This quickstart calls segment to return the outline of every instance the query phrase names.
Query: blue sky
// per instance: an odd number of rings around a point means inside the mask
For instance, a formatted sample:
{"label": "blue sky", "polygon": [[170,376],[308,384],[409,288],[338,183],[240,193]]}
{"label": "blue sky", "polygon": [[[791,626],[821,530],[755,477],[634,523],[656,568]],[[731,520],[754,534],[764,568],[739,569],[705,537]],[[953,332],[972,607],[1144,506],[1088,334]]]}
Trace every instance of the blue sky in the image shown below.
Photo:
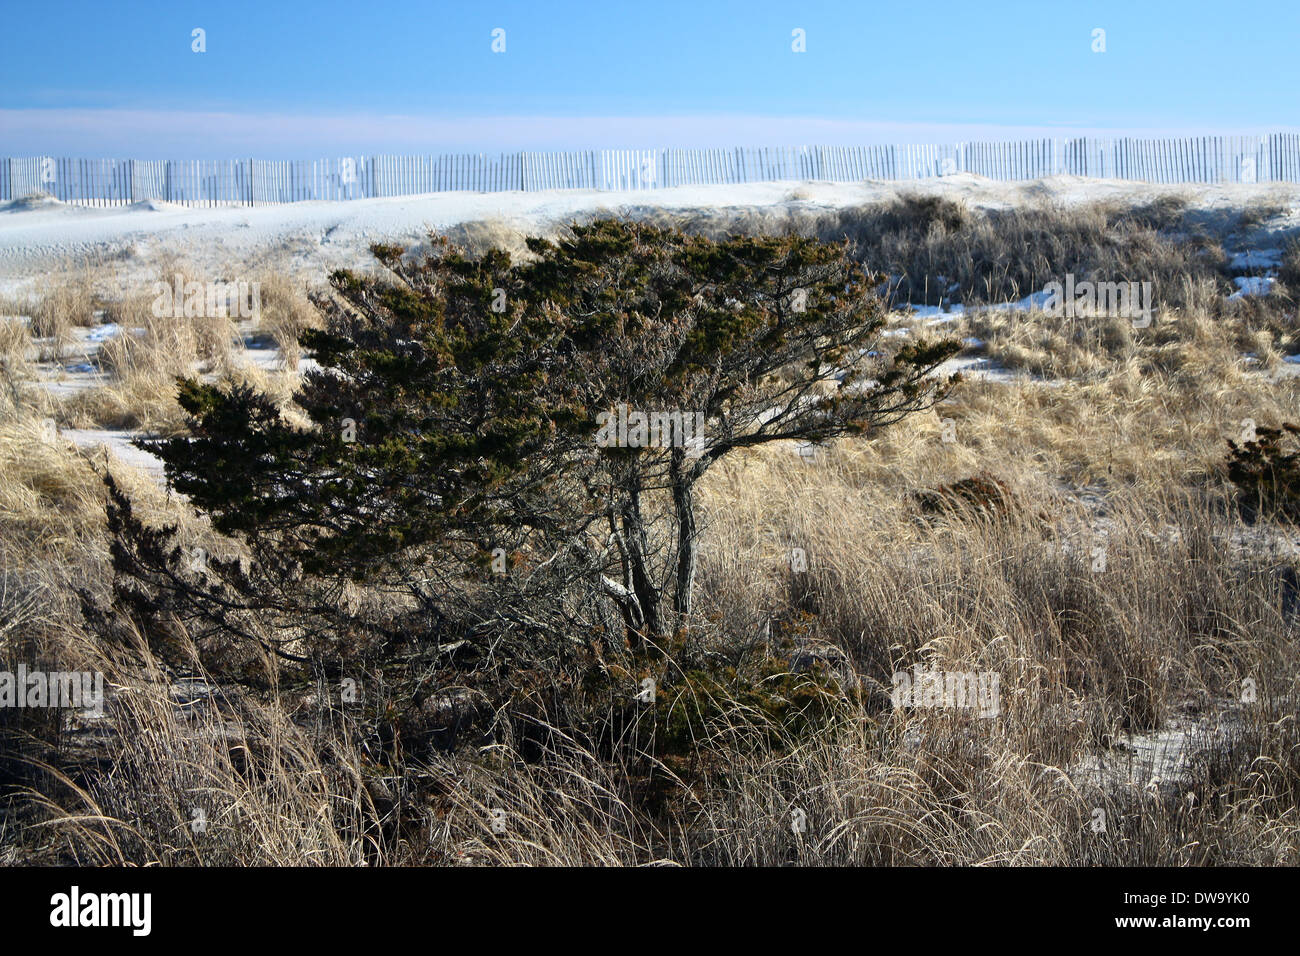
{"label": "blue sky", "polygon": [[[618,2],[333,2],[91,2],[44,0],[37,13],[0,34],[0,156],[37,154],[199,157],[242,155],[282,158],[351,153],[538,148],[946,141],[1027,133],[1067,136],[1077,132],[1233,132],[1296,128],[1300,85],[1300,1],[1270,0],[1244,5],[1204,0],[1127,0],[1123,2],[920,0],[821,2]],[[206,30],[206,53],[191,52],[191,30]],[[506,52],[493,54],[491,31],[505,29]],[[806,53],[791,51],[793,29],[806,31]],[[1105,30],[1105,53],[1092,52],[1096,28]]]}

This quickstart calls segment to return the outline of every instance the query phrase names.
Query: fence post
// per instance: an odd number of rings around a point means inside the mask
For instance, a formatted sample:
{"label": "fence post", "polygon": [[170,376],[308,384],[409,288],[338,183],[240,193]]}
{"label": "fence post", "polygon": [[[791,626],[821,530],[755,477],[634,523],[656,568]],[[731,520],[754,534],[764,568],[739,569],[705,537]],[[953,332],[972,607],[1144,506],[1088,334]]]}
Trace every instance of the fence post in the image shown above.
{"label": "fence post", "polygon": [[[271,203],[410,195],[439,190],[509,190],[666,188],[679,185],[781,181],[791,177],[837,182],[876,179],[928,178],[949,168],[1002,181],[1063,174],[1169,183],[1228,181],[1289,182],[1300,180],[1300,136],[1273,133],[1253,136],[1156,139],[1082,137],[861,147],[826,147],[584,150],[502,154],[495,164],[482,154],[405,157],[375,155],[347,160],[361,165],[345,184],[334,161],[290,162],[261,161],[264,180],[262,199],[258,198],[257,160],[165,161],[58,159],[57,190],[66,202],[97,206],[155,198],[190,205]],[[0,200],[42,186],[41,158],[0,157]]]}

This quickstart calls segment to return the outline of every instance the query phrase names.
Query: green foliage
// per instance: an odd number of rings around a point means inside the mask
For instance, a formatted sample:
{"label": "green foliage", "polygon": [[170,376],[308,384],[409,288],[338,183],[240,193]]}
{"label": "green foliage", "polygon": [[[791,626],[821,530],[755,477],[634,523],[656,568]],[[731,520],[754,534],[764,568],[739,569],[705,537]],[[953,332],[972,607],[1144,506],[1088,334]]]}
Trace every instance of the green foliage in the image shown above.
{"label": "green foliage", "polygon": [[1239,444],[1229,440],[1228,477],[1237,486],[1241,505],[1247,514],[1256,518],[1274,516],[1292,522],[1300,520],[1300,427],[1285,422],[1280,428],[1257,427],[1255,440]]}
{"label": "green foliage", "polygon": [[657,694],[654,714],[657,749],[664,754],[686,755],[694,752],[705,737],[723,727],[746,727],[756,734],[755,743],[780,750],[790,742],[804,739],[844,711],[846,698],[832,675],[820,664],[796,674],[786,659],[771,656],[762,661],[755,676],[745,676],[733,668],[692,670]]}
{"label": "green foliage", "polygon": [[[713,240],[643,224],[600,219],[554,241],[530,239],[531,261],[516,262],[499,249],[472,258],[437,237],[431,253],[417,261],[392,244],[372,247],[387,276],[334,272],[329,295],[315,299],[327,322],[303,341],[318,366],[306,375],[292,416],[257,392],[182,381],[179,400],[189,416],[189,435],[140,444],[164,460],[169,484],[189,498],[242,557],[210,562],[201,575],[182,572],[172,529],[144,529],[120,493],[109,503],[121,600],[135,619],[154,629],[179,618],[202,645],[253,644],[289,663],[337,674],[359,662],[382,670],[386,659],[437,670],[448,666],[442,648],[455,645],[455,668],[473,668],[496,696],[508,675],[580,667],[594,635],[606,654],[653,648],[690,619],[698,529],[692,488],[713,463],[734,450],[782,440],[825,441],[886,426],[943,395],[945,384],[932,373],[958,346],[947,342],[902,345],[882,338],[878,282],[837,246],[795,236]],[[598,443],[598,417],[620,405],[700,416],[706,426],[698,446],[605,447]],[[805,711],[804,684],[774,673],[738,698],[783,725]]]}
{"label": "green foliage", "polygon": [[1019,518],[1043,525],[1051,525],[1050,515],[1040,509],[1027,508],[1023,502],[1004,481],[986,472],[981,472],[972,476],[939,486],[935,489],[916,492],[913,497],[923,515],[954,517],[972,517],[986,520],[1003,521]]}

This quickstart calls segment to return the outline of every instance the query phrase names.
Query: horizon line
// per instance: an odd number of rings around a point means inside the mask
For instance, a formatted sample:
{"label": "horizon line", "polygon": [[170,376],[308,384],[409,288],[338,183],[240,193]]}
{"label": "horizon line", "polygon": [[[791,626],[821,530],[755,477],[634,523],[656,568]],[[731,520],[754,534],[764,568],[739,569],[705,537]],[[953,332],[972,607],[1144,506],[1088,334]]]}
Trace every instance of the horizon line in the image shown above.
{"label": "horizon line", "polygon": [[0,108],[0,127],[6,130],[0,152],[9,155],[165,159],[168,154],[200,159],[236,158],[299,159],[355,155],[479,154],[607,149],[689,149],[734,148],[737,142],[764,143],[766,148],[823,145],[848,146],[925,146],[963,143],[1052,139],[1143,139],[1264,135],[1300,132],[1296,125],[1178,123],[1144,124],[956,122],[762,115],[745,113],[629,116],[573,116],[242,113],[115,109]]}

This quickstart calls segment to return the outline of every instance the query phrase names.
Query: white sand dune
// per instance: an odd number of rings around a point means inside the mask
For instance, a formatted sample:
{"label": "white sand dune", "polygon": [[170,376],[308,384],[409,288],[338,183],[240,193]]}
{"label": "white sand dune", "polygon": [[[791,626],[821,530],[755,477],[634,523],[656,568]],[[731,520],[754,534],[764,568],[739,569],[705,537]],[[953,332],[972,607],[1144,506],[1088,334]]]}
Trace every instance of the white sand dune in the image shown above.
{"label": "white sand dune", "polygon": [[676,210],[715,213],[733,206],[773,211],[849,207],[911,193],[945,196],[989,209],[1038,201],[1068,204],[1101,200],[1148,200],[1162,195],[1182,196],[1208,216],[1266,198],[1286,209],[1279,226],[1300,229],[1300,184],[1159,185],[1064,176],[1026,182],[1001,182],[965,173],[931,180],[847,183],[791,182],[679,187],[649,191],[452,192],[410,197],[285,204],[256,207],[187,207],[154,201],[113,208],[76,207],[53,201],[16,201],[0,205],[0,293],[26,290],[56,262],[92,257],[111,262],[126,276],[161,256],[174,256],[223,274],[267,264],[320,277],[331,267],[370,265],[368,246],[376,241],[419,242],[430,232],[474,221],[496,221],[507,228],[535,232],[596,211]]}

